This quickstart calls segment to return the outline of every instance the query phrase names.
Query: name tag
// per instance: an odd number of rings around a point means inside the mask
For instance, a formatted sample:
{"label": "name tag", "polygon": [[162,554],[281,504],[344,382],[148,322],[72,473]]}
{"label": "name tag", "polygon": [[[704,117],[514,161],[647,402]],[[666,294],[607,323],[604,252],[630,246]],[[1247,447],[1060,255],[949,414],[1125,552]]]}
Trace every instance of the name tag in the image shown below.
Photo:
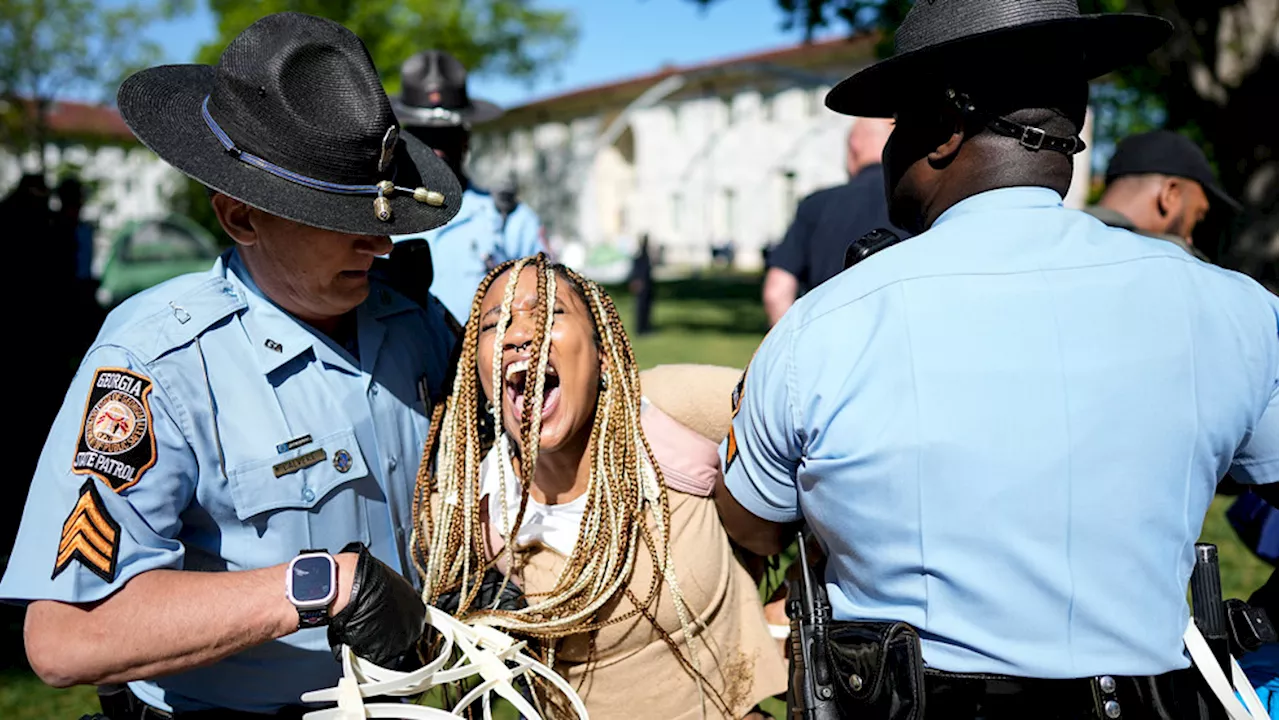
{"label": "name tag", "polygon": [[282,454],[288,451],[296,449],[312,442],[312,436],[307,434],[277,445],[277,452]]}
{"label": "name tag", "polygon": [[317,449],[292,459],[280,463],[273,466],[274,476],[279,477],[306,468],[319,463],[325,459],[326,453],[324,449]]}

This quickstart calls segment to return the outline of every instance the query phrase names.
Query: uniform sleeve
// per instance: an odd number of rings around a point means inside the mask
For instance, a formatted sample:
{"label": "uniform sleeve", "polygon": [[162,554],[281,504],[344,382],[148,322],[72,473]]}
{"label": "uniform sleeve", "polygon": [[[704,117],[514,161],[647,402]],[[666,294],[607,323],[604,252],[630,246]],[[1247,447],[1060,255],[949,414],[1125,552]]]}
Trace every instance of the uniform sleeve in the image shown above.
{"label": "uniform sleeve", "polygon": [[531,256],[546,250],[541,238],[541,224],[537,215],[525,204],[521,202],[509,217],[504,233],[504,249],[508,260]]}
{"label": "uniform sleeve", "polygon": [[796,214],[781,243],[771,251],[768,262],[769,267],[783,270],[804,281],[806,277],[808,254],[807,250],[814,230],[816,205],[815,196],[811,195],[802,200],[797,209]]}
{"label": "uniform sleeve", "polygon": [[1270,308],[1269,328],[1265,339],[1269,352],[1264,356],[1270,359],[1265,366],[1268,373],[1264,381],[1267,394],[1267,399],[1260,416],[1253,429],[1237,450],[1229,471],[1230,476],[1239,483],[1259,485],[1280,482],[1280,411],[1277,406],[1280,395],[1280,375],[1277,371],[1277,341],[1280,337],[1280,314],[1277,310],[1277,298],[1259,287],[1259,292],[1265,293]]}
{"label": "uniform sleeve", "polygon": [[760,518],[774,522],[792,522],[800,518],[795,476],[802,452],[792,400],[794,377],[792,370],[792,331],[794,317],[785,317],[763,341],[734,394],[734,412],[729,436],[722,444],[720,450],[727,488],[740,505]]}
{"label": "uniform sleeve", "polygon": [[25,601],[46,599],[74,603],[92,602],[107,597],[139,573],[158,568],[182,568],[184,547],[176,538],[181,526],[180,515],[193,497],[197,474],[196,458],[177,421],[181,412],[142,363],[122,348],[99,347],[92,350],[78,370],[42,450],[8,568],[0,584],[0,600]]}

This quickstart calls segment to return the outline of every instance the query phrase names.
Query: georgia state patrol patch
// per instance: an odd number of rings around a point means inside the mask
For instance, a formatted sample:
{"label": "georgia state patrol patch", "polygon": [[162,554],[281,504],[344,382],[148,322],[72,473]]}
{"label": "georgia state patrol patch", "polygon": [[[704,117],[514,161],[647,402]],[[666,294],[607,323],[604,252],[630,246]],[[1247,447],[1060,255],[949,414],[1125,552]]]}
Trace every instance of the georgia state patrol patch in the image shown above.
{"label": "georgia state patrol patch", "polygon": [[67,568],[73,560],[77,560],[85,567],[110,584],[114,579],[120,542],[120,526],[110,515],[102,501],[94,481],[90,479],[82,485],[77,503],[64,523],[54,568],[50,579],[55,578]]}
{"label": "georgia state patrol patch", "polygon": [[127,369],[108,367],[97,369],[91,386],[72,469],[74,473],[95,476],[107,484],[117,493],[137,483],[144,472],[156,463],[156,452],[154,432],[148,397],[154,385],[150,379]]}

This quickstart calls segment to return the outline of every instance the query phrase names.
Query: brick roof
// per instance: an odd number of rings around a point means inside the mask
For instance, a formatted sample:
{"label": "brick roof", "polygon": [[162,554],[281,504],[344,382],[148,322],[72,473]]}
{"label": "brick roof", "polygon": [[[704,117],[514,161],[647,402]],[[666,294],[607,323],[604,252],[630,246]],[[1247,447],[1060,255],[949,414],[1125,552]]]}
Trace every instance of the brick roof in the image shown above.
{"label": "brick roof", "polygon": [[[125,123],[117,110],[107,106],[68,101],[52,101],[48,109],[47,122],[47,130],[50,140],[94,140],[98,141],[136,143],[136,139]],[[36,112],[34,102],[28,98],[20,101],[28,114]]]}
{"label": "brick roof", "polygon": [[552,115],[571,115],[587,106],[595,106],[615,102],[620,105],[627,103],[658,82],[677,74],[687,74],[715,70],[733,71],[734,67],[767,64],[802,70],[830,70],[833,66],[847,68],[846,75],[874,60],[876,47],[881,37],[879,33],[864,33],[850,37],[842,37],[734,56],[683,66],[665,66],[654,72],[610,82],[593,85],[539,99],[507,109],[505,116],[481,127],[526,122],[531,119]]}

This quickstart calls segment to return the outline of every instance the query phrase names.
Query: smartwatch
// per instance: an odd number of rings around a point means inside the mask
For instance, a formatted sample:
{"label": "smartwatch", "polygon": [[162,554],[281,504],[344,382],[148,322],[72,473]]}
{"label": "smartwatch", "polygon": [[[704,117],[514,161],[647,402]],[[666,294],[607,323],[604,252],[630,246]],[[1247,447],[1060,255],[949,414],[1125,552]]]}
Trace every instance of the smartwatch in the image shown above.
{"label": "smartwatch", "polygon": [[337,566],[333,557],[325,550],[304,550],[288,564],[286,580],[286,597],[297,609],[299,616],[299,629],[319,627],[327,625],[329,621],[328,608],[337,597]]}

